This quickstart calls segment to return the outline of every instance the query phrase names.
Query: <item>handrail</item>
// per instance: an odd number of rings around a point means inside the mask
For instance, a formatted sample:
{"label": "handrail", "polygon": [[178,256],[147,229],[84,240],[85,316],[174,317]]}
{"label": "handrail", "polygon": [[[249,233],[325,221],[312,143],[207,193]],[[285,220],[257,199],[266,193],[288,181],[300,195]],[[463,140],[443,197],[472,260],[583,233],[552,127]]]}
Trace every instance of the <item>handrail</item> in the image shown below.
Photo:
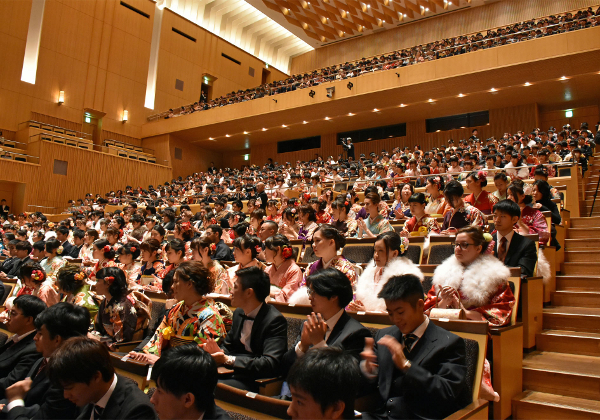
{"label": "handrail", "polygon": [[66,141],[70,141],[84,144],[94,146],[93,142],[89,140],[75,137],[67,137],[56,134],[52,133],[54,132],[51,132],[47,133],[37,133],[30,136],[30,140],[32,137],[41,136],[47,136],[54,137],[62,139]]}
{"label": "handrail", "polygon": [[4,137],[0,137],[0,147],[11,147],[4,144],[8,142],[11,143],[20,144],[26,146],[26,147],[29,146],[25,143],[19,142],[15,140],[8,139]]}
{"label": "handrail", "polygon": [[22,122],[18,125],[21,126],[21,124],[28,124],[32,122],[37,123],[41,125],[49,126],[54,128],[58,128],[63,130],[80,134],[84,135],[83,136],[78,138],[92,138],[92,135],[87,133],[72,129],[69,129],[65,127],[58,126],[51,124],[42,122],[35,120],[28,120],[23,122]]}
{"label": "handrail", "polygon": [[[598,181],[597,186],[595,192],[593,202],[590,211],[589,217],[592,217],[592,215],[596,200],[597,196],[600,186],[600,175]],[[600,174],[600,171],[599,172]]]}
{"label": "handrail", "polygon": [[128,150],[133,150],[135,151],[135,148],[141,148],[144,154],[145,153],[154,156],[155,152],[154,149],[147,148],[142,146],[136,146],[130,143],[126,143],[118,140],[110,139],[104,139],[103,142],[105,146],[110,147],[106,145],[107,140],[109,142],[117,143],[121,145],[125,146],[128,145],[133,147],[134,149],[128,149],[125,147],[123,147],[123,149]]}
{"label": "handrail", "polygon": [[[215,102],[221,100],[237,99],[249,95],[253,95],[262,90],[267,97],[278,93],[272,93],[282,88],[287,90],[290,86],[294,87],[295,84],[299,84],[298,89],[302,89],[337,80],[342,80],[354,77],[370,72],[374,72],[380,70],[389,70],[401,67],[398,64],[402,62],[401,66],[405,66],[419,63],[419,58],[423,61],[431,61],[435,59],[445,58],[446,56],[439,57],[439,54],[447,51],[458,50],[466,48],[470,50],[473,47],[486,49],[511,44],[508,41],[512,38],[540,30],[544,31],[558,27],[558,31],[554,33],[543,33],[539,36],[532,37],[532,39],[587,28],[585,27],[580,27],[579,23],[591,19],[587,17],[580,19],[548,25],[542,28],[533,27],[533,28],[522,30],[518,32],[490,37],[477,40],[469,39],[461,43],[460,39],[481,35],[482,31],[474,32],[432,42],[376,55],[363,60],[376,59],[381,56],[409,52],[410,56],[390,61],[365,65],[356,65],[364,59],[356,60],[350,63],[356,66],[349,71],[336,68],[345,64],[341,63],[327,67],[335,67],[337,72],[329,75],[320,74],[307,80],[303,79],[301,83],[297,80],[291,83],[275,82],[275,86],[268,84],[262,85],[242,91],[230,96],[226,96],[211,100],[210,102]],[[452,41],[455,45],[438,49],[427,50],[426,54],[432,54],[433,58],[429,59],[423,58],[423,48],[434,44],[438,42],[447,42]],[[175,117],[185,115],[190,111],[195,112],[204,110],[194,108],[196,103],[176,107],[179,112],[173,115]],[[170,113],[170,110],[148,116],[146,120],[151,121],[162,118]],[[519,23],[514,23],[489,29],[486,32],[511,28]],[[567,14],[589,9],[586,7],[564,12],[556,15],[565,17]],[[575,26],[574,28],[560,31],[560,27],[568,24]],[[537,22],[543,19],[549,18],[549,15],[527,20]],[[354,72],[356,69],[361,73],[348,76],[349,72]],[[494,44],[497,40],[501,41],[506,40],[504,44]],[[344,76],[338,79],[335,77],[341,73],[345,73]],[[491,40],[492,45],[485,47],[484,44],[488,44]],[[326,68],[324,68],[313,71],[322,71]],[[318,79],[325,79],[318,82],[314,82]],[[522,42],[522,39],[518,39],[517,42]],[[293,75],[289,78],[292,78],[299,75]],[[256,98],[250,98],[248,100],[258,99]],[[593,8],[597,7],[597,5],[590,7]],[[365,70],[367,66],[370,70]],[[598,17],[597,13],[594,17]]]}

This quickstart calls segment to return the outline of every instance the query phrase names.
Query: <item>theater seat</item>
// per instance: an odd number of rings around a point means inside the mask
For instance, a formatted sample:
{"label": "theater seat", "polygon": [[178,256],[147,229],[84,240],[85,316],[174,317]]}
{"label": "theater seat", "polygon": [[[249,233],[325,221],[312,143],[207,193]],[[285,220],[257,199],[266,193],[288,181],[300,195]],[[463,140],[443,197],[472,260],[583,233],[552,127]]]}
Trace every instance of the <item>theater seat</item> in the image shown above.
{"label": "theater seat", "polygon": [[304,263],[311,263],[318,260],[319,258],[314,254],[312,246],[306,246],[305,251],[301,262]]}
{"label": "theater seat", "polygon": [[372,244],[367,245],[348,245],[344,247],[342,251],[342,255],[347,259],[356,263],[367,263],[373,259],[374,249]]}
{"label": "theater seat", "polygon": [[440,264],[448,258],[454,254],[454,245],[450,244],[436,244],[435,246],[431,246],[429,252],[428,260],[428,264]]}

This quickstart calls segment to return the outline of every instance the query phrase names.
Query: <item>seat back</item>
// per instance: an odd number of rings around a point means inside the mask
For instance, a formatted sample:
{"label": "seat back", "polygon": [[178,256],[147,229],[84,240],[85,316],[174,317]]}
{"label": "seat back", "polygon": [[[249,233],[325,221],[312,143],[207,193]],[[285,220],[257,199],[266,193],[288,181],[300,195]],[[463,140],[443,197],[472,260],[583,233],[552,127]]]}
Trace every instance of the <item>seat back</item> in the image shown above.
{"label": "seat back", "polygon": [[148,383],[148,374],[150,365],[129,359],[125,361],[122,360],[123,355],[110,352],[111,363],[115,369],[116,373],[135,381],[138,386],[141,390],[145,390]]}
{"label": "seat back", "polygon": [[521,268],[510,267],[511,275],[508,281],[510,287],[512,291],[515,298],[515,303],[513,309],[512,307],[511,320],[510,325],[515,325],[517,318],[518,308],[520,296],[521,282]]}
{"label": "seat back", "polygon": [[265,415],[284,419],[289,418],[287,411],[291,403],[290,401],[285,401],[280,399],[268,397],[229,386],[222,383],[218,383],[215,392],[215,397],[217,405],[225,410],[241,414],[247,418],[265,418]]}
{"label": "seat back", "polygon": [[373,245],[346,244],[342,251],[342,255],[347,259],[356,263],[367,263],[372,260],[374,254],[374,250]]}
{"label": "seat back", "polygon": [[302,326],[306,319],[305,317],[303,318],[290,316],[286,316],[287,323],[288,327],[287,332],[288,350],[294,348],[297,339],[300,335],[302,328]]}
{"label": "seat back", "polygon": [[301,261],[303,263],[311,263],[318,260],[319,258],[314,254],[312,246],[306,246],[305,251]]}
{"label": "seat back", "polygon": [[434,244],[432,243],[430,246],[427,263],[430,264],[441,264],[445,260],[454,254],[454,245],[446,243]]}

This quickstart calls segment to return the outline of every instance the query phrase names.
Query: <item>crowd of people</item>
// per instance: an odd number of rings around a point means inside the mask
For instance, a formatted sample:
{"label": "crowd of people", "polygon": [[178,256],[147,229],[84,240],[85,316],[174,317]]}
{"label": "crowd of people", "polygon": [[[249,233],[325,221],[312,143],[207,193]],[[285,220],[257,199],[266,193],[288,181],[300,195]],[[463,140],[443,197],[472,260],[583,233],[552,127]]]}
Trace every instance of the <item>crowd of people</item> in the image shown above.
{"label": "crowd of people", "polygon": [[327,67],[307,73],[292,75],[287,79],[264,84],[255,88],[235,91],[215,99],[209,99],[203,94],[198,102],[172,109],[149,117],[151,119],[172,118],[196,112],[297,90],[316,86],[323,83],[351,78],[376,71],[389,70],[443,58],[525,41],[600,25],[600,6],[595,12],[591,7],[574,13],[569,12],[526,21],[490,30],[485,33],[479,33],[440,40],[426,44],[408,48],[382,55]]}
{"label": "crowd of people", "polygon": [[[280,165],[272,162],[239,171],[214,168],[149,189],[133,188],[79,200],[61,222],[50,222],[42,213],[2,215],[2,252],[6,257],[0,266],[0,295],[6,296],[5,310],[0,316],[13,336],[0,350],[0,393],[4,393],[3,410],[11,418],[155,418],[229,418],[215,403],[213,395],[216,381],[257,393],[257,379],[281,376],[286,379],[279,398],[292,400],[288,413],[294,418],[349,418],[355,397],[376,391],[382,402],[363,418],[436,418],[448,415],[471,402],[463,340],[428,321],[430,312],[442,309],[463,310],[468,319],[484,321],[495,327],[509,325],[516,300],[508,283],[509,267],[520,267],[523,276],[532,276],[543,265],[534,243],[523,235],[537,233],[541,244],[555,240],[541,211],[550,211],[552,225],[561,223],[560,211],[553,200],[559,194],[548,183],[560,162],[571,162],[570,170],[585,169],[600,133],[592,134],[585,123],[576,131],[566,125],[561,132],[536,130],[481,142],[475,129],[470,138],[428,151],[399,149],[354,159],[324,159]],[[423,288],[424,276],[417,263],[406,258],[411,236],[454,235],[454,254],[436,268],[431,287]],[[109,354],[132,340],[141,342],[133,351],[118,356],[155,366],[159,380],[151,400],[114,371]],[[270,302],[311,305],[312,310],[293,346],[289,349],[287,319]],[[375,336],[345,311],[388,312],[393,325]],[[348,238],[372,239],[373,260],[362,265],[341,255]],[[161,315],[152,319],[152,293],[163,294],[167,302]],[[487,366],[480,397],[497,401]],[[228,296],[234,311],[215,297]],[[107,204],[123,204],[119,210],[107,211]],[[495,191],[485,191],[488,181],[494,183]],[[227,374],[217,374],[217,366],[229,369]],[[16,285],[9,294],[3,287],[8,283]],[[191,210],[194,202],[200,204],[196,215]],[[302,268],[297,261],[312,261]],[[301,247],[299,259],[293,245]]]}

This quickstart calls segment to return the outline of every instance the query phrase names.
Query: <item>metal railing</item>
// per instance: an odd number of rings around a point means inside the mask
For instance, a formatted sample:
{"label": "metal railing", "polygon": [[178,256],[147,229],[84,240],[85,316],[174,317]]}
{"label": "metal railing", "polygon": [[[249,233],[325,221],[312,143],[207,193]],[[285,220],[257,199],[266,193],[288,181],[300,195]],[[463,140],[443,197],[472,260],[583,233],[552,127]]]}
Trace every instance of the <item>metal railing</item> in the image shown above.
{"label": "metal railing", "polygon": [[22,125],[26,124],[32,128],[38,128],[42,130],[55,132],[59,134],[67,135],[73,137],[77,137],[81,139],[89,139],[90,142],[93,136],[90,134],[75,130],[40,122],[35,120],[29,120],[19,124],[19,130],[23,129]]}

